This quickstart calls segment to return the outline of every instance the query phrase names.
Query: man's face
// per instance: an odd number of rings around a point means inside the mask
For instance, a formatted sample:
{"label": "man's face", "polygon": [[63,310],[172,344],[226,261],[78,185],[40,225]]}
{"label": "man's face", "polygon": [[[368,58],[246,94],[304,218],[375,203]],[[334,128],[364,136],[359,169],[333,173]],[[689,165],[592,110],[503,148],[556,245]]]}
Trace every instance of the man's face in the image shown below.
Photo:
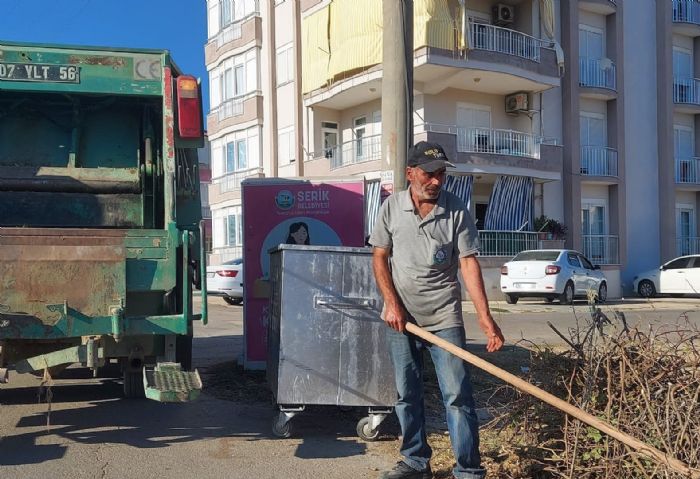
{"label": "man's face", "polygon": [[445,178],[445,168],[440,169],[432,173],[428,173],[418,167],[409,167],[407,170],[407,178],[410,183],[412,192],[416,196],[418,200],[436,200],[438,197]]}

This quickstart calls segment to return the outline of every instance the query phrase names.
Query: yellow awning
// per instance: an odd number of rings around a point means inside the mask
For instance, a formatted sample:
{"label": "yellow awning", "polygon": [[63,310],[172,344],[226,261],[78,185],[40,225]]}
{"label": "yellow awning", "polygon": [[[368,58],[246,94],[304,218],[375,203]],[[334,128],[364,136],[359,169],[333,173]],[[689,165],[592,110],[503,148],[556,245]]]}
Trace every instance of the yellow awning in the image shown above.
{"label": "yellow awning", "polygon": [[329,34],[329,6],[326,7],[304,18],[301,25],[302,57],[302,91],[307,92],[317,89],[324,85],[329,78],[328,74],[330,57]]}
{"label": "yellow awning", "polygon": [[382,1],[374,0],[333,0],[330,5],[330,42],[331,54],[329,66],[329,77],[335,79],[344,73],[354,72],[359,69],[364,69],[380,63],[382,59]]}

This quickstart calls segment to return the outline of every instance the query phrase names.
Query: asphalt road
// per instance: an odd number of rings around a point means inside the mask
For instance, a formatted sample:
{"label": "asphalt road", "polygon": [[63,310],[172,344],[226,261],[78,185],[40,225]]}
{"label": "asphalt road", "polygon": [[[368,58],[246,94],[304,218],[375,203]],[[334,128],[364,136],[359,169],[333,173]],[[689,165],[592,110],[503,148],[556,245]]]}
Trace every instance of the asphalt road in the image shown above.
{"label": "asphalt road", "polygon": [[[125,479],[172,478],[326,478],[330,479],[375,478],[378,471],[391,466],[396,459],[391,452],[393,443],[364,443],[355,436],[354,425],[362,412],[350,412],[350,418],[321,408],[295,417],[296,437],[282,440],[271,436],[270,428],[275,409],[271,403],[248,403],[219,399],[205,390],[197,401],[186,404],[161,404],[146,400],[128,400],[121,398],[121,385],[118,379],[93,379],[82,369],[69,369],[62,378],[54,381],[50,415],[46,403],[37,403],[40,377],[11,374],[11,383],[0,386],[0,479],[86,478]],[[549,305],[539,301],[522,301],[516,305],[492,303],[494,315],[511,345],[522,338],[558,345],[562,342],[548,325],[548,320],[564,333],[590,317],[588,306],[581,302],[573,306]],[[195,329],[194,363],[201,370],[239,357],[242,350],[242,307],[227,305],[219,298],[210,298],[210,324],[205,327],[198,324]],[[655,301],[624,301],[603,306],[602,310],[612,318],[615,311],[623,311],[629,323],[671,323],[682,316],[698,324],[700,300],[669,300]],[[480,348],[483,342],[469,304],[465,303],[467,329],[472,348]]]}

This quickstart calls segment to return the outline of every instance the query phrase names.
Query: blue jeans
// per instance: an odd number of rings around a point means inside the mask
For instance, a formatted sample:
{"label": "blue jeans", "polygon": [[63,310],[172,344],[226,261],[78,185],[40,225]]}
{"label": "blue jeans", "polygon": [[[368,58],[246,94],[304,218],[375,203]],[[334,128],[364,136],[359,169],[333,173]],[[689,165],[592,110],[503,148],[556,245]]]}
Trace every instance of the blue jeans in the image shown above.
{"label": "blue jeans", "polygon": [[[476,414],[470,381],[469,367],[466,362],[441,348],[407,333],[403,334],[391,329],[386,335],[395,372],[398,399],[395,410],[400,423],[403,437],[400,451],[406,464],[417,470],[423,470],[427,467],[433,451],[428,444],[425,426],[423,381],[423,364],[422,349],[428,349],[434,364],[446,412],[447,423],[456,462],[453,474],[458,479],[482,479],[485,475],[485,470],[481,466],[479,450],[478,422]],[[434,332],[439,337],[461,348],[465,347],[465,334],[463,328],[456,327]]]}

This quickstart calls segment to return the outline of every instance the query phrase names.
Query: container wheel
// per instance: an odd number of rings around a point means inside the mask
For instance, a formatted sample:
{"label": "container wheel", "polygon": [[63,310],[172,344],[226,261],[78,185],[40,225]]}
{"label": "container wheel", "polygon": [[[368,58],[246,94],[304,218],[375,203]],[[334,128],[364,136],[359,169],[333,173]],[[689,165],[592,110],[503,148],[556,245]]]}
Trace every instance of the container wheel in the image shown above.
{"label": "container wheel", "polygon": [[371,429],[370,422],[370,418],[371,417],[367,416],[360,419],[357,424],[356,431],[359,437],[363,440],[369,442],[375,441],[379,437],[379,432],[378,428],[373,430]]}
{"label": "container wheel", "polygon": [[223,298],[226,303],[230,305],[238,305],[242,304],[243,300],[242,298],[234,298],[226,296],[223,297]]}
{"label": "container wheel", "polygon": [[287,438],[291,437],[292,431],[291,421],[286,421],[277,415],[273,421],[272,427],[272,431],[273,435],[279,438]]}
{"label": "container wheel", "polygon": [[135,371],[125,370],[123,377],[123,384],[124,394],[126,398],[141,398],[145,397],[145,394],[143,380],[143,370],[139,370]]}

